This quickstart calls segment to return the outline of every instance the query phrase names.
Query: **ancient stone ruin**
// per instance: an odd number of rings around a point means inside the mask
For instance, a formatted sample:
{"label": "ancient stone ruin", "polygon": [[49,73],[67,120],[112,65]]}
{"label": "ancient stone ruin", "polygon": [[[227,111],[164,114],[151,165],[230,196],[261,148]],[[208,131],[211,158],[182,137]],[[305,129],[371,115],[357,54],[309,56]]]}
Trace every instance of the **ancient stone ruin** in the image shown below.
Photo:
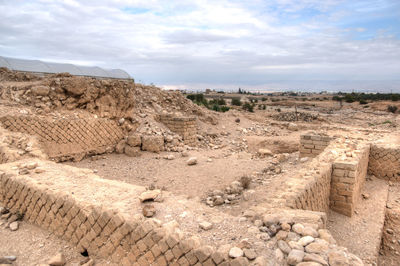
{"label": "ancient stone ruin", "polygon": [[[196,105],[177,92],[166,92],[152,86],[146,86],[127,81],[80,78],[65,74],[36,77],[28,82],[3,68],[0,72],[1,103],[0,110],[0,208],[3,229],[18,233],[18,226],[33,225],[59,238],[98,265],[375,265],[390,258],[399,258],[400,210],[397,182],[400,176],[400,145],[387,143],[383,136],[396,136],[389,130],[380,128],[367,131],[361,127],[341,127],[339,123],[325,126],[317,119],[303,119],[294,126],[274,113],[265,123],[259,118],[252,120],[236,109],[221,115]],[[371,225],[367,219],[368,248],[358,253],[357,239],[341,238],[337,231],[364,215],[368,206],[380,211]],[[385,196],[380,206],[370,201],[376,191],[376,183]],[[297,143],[298,149],[292,152],[293,140]],[[303,117],[316,117],[311,113]]]}

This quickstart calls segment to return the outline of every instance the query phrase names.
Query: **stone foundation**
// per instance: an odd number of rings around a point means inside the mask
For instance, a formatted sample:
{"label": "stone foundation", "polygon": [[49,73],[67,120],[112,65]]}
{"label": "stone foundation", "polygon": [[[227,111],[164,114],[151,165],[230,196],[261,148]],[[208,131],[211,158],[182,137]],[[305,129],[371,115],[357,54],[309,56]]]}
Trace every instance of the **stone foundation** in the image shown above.
{"label": "stone foundation", "polygon": [[181,136],[184,141],[185,144],[191,146],[196,145],[197,140],[196,137],[197,132],[196,125],[196,118],[194,117],[177,117],[170,115],[161,115],[160,118],[161,122],[167,126],[171,131]]}
{"label": "stone foundation", "polygon": [[332,139],[331,137],[327,136],[320,135],[314,134],[308,134],[304,135],[301,135],[300,140],[300,147],[299,149],[300,153],[300,157],[315,157],[325,150],[325,149],[329,144]]}
{"label": "stone foundation", "polygon": [[350,157],[342,161],[337,161],[333,163],[332,182],[331,186],[330,205],[331,209],[335,211],[348,216],[352,216],[356,205],[360,197],[361,189],[365,181],[367,173],[368,162],[370,146],[368,145],[359,149],[359,153],[356,158]]}
{"label": "stone foundation", "polygon": [[85,155],[103,153],[107,151],[112,151],[117,143],[123,138],[125,134],[115,121],[104,119],[59,119],[55,120],[43,119],[38,117],[24,116],[6,116],[0,118],[1,125],[6,129],[13,132],[19,132],[37,136],[44,152],[52,159],[58,161],[63,161],[73,159],[78,160],[82,159]]}
{"label": "stone foundation", "polygon": [[377,177],[380,178],[396,181],[400,181],[400,145],[392,145],[372,144],[369,158],[368,173]]}

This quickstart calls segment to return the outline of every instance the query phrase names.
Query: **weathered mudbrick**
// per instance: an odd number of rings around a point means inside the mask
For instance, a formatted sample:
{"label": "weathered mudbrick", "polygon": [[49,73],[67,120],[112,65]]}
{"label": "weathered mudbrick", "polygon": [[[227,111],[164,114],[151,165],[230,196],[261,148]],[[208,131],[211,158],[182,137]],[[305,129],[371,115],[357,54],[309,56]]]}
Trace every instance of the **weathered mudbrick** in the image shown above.
{"label": "weathered mudbrick", "polygon": [[160,118],[161,122],[167,126],[171,131],[176,133],[181,136],[184,141],[185,145],[195,145],[197,141],[196,136],[197,132],[196,123],[196,118],[194,117],[178,117],[171,115],[161,115]]}
{"label": "weathered mudbrick", "polygon": [[379,178],[387,179],[395,181],[400,181],[400,145],[394,145],[372,144],[370,152],[368,170],[369,174],[374,175]]}
{"label": "weathered mudbrick", "polygon": [[37,136],[45,153],[52,159],[59,161],[69,160],[75,158],[81,158],[88,154],[95,154],[102,153],[113,148],[125,135],[122,129],[118,126],[116,122],[108,119],[57,119],[53,120],[43,119],[37,117],[23,116],[5,116],[0,118],[1,125],[6,129],[13,132],[19,132]]}

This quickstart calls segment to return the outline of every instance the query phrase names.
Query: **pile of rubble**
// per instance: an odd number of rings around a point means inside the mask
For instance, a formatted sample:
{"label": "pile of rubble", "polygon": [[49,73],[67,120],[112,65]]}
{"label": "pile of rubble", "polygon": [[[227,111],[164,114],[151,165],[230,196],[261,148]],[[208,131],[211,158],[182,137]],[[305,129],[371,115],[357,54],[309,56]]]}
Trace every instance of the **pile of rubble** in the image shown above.
{"label": "pile of rubble", "polygon": [[165,91],[153,86],[148,86],[134,83],[134,81],[107,79],[109,80],[102,80],[86,77],[77,77],[66,73],[51,75],[44,77],[35,77],[35,82],[30,84],[22,83],[22,81],[31,80],[29,75],[15,72],[2,68],[0,71],[0,80],[5,81],[20,81],[20,84],[14,82],[13,84],[3,86],[0,92],[0,98],[35,107],[45,112],[62,108],[69,110],[82,109],[102,117],[114,119],[119,119],[123,118],[128,121],[134,123],[138,118],[158,114],[164,111],[169,112],[179,112],[185,115],[195,115],[200,117],[203,121],[216,123],[216,118],[211,115],[211,112],[194,104],[183,96],[180,92],[172,91]]}
{"label": "pile of rubble", "polygon": [[180,152],[184,151],[185,146],[182,137],[172,132],[166,127],[159,123],[151,121],[145,121],[135,131],[131,131],[128,136],[127,136],[117,144],[116,149],[116,153],[124,153],[129,156],[133,157],[140,156],[140,151],[146,151],[158,153],[162,151],[176,152]]}
{"label": "pile of rubble", "polygon": [[309,113],[299,112],[280,112],[280,113],[273,115],[272,116],[273,119],[280,121],[294,122],[297,121],[311,122],[316,120],[318,119],[318,115],[314,115]]}
{"label": "pile of rubble", "polygon": [[18,133],[12,133],[0,127],[0,163],[4,163],[21,159],[31,157],[45,158],[46,157],[41,150],[38,141],[33,137],[24,134]]}
{"label": "pile of rubble", "polygon": [[254,190],[247,190],[251,182],[251,178],[247,176],[243,176],[239,181],[234,181],[222,191],[223,190],[215,190],[209,193],[209,194],[205,200],[206,204],[211,207],[217,206],[225,204],[233,204],[238,202],[242,197],[248,200],[254,192]]}

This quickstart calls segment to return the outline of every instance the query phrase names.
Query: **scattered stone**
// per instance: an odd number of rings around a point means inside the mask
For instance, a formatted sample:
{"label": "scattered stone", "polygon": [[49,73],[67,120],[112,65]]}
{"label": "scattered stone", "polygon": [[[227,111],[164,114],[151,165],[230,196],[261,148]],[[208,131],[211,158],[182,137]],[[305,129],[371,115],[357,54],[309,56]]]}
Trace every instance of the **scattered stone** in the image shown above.
{"label": "scattered stone", "polygon": [[318,233],[314,228],[307,226],[308,227],[304,227],[303,232],[303,234],[301,235],[307,236],[311,236],[315,238],[316,238],[320,235]]}
{"label": "scattered stone", "polygon": [[187,160],[187,165],[196,165],[197,163],[197,158],[196,157],[192,157]]}
{"label": "scattered stone", "polygon": [[291,229],[291,225],[287,223],[282,223],[281,226],[282,230],[287,231],[289,232]]}
{"label": "scattered stone", "polygon": [[13,221],[15,222],[11,222],[9,225],[9,227],[11,231],[15,231],[18,230],[19,226],[19,225],[18,221]]}
{"label": "scattered stone", "polygon": [[364,199],[369,199],[370,197],[371,196],[367,193],[362,193],[363,200]]}
{"label": "scattered stone", "polygon": [[15,256],[4,256],[4,258],[10,261],[16,261],[17,257]]}
{"label": "scattered stone", "polygon": [[89,259],[86,263],[82,264],[82,266],[94,266],[95,264],[93,259]]}
{"label": "scattered stone", "polygon": [[300,157],[300,162],[303,163],[308,161],[309,159],[309,157],[302,157],[301,159]]}
{"label": "scattered stone", "polygon": [[9,212],[5,207],[0,206],[0,215],[1,215],[5,214]]}
{"label": "scattered stone", "polygon": [[304,251],[304,247],[301,243],[294,241],[289,241],[288,244],[289,245],[291,249],[295,249]]}
{"label": "scattered stone", "polygon": [[142,202],[149,201],[154,201],[159,198],[161,197],[161,190],[157,189],[153,190],[148,190],[144,192],[139,196],[139,200]]}
{"label": "scattered stone", "polygon": [[327,252],[329,248],[328,243],[324,240],[319,240],[321,241],[311,243],[305,247],[306,252],[311,253],[315,253],[320,254],[327,253]]}
{"label": "scattered stone", "polygon": [[143,206],[142,212],[144,216],[148,218],[154,216],[156,212],[155,208],[153,204],[145,204],[147,205]]}
{"label": "scattered stone", "polygon": [[244,249],[244,256],[248,258],[249,260],[253,260],[256,259],[257,255],[255,251],[252,249]]}
{"label": "scattered stone", "polygon": [[211,229],[212,229],[213,225],[213,224],[206,221],[201,222],[199,223],[199,227],[204,230],[207,231]]}
{"label": "scattered stone", "polygon": [[388,228],[386,230],[387,233],[393,235],[394,231],[392,229]]}
{"label": "scattered stone", "polygon": [[235,121],[236,123],[240,123],[240,118],[236,118]]}
{"label": "scattered stone", "polygon": [[283,253],[288,254],[290,253],[291,249],[288,244],[284,241],[283,240],[279,240],[277,243],[279,248]]}
{"label": "scattered stone", "polygon": [[302,224],[295,224],[292,226],[292,230],[296,233],[302,235],[303,235],[304,227]]}
{"label": "scattered stone", "polygon": [[61,253],[59,253],[51,258],[48,262],[49,265],[54,266],[62,266],[66,264],[66,260],[63,254],[63,253],[59,252]]}
{"label": "scattered stone", "polygon": [[298,243],[304,247],[305,246],[309,245],[310,243],[314,242],[315,238],[314,240],[314,237],[310,236],[305,236],[299,239],[301,240],[298,240]]}
{"label": "scattered stone", "polygon": [[132,157],[139,157],[141,155],[141,151],[139,147],[132,147],[128,145],[127,144],[124,148],[124,152],[127,156]]}
{"label": "scattered stone", "polygon": [[259,149],[258,152],[260,156],[271,156],[274,154],[268,149]]}
{"label": "scattered stone", "polygon": [[328,265],[327,261],[321,256],[317,254],[310,253],[306,253],[304,257],[303,261],[308,262],[315,262],[320,264],[326,266]]}
{"label": "scattered stone", "polygon": [[304,251],[295,249],[292,249],[289,254],[287,259],[287,263],[290,265],[296,265],[301,262],[302,262],[305,254]]}
{"label": "scattered stone", "polygon": [[234,258],[242,257],[244,254],[243,250],[237,247],[232,247],[229,251],[229,257]]}
{"label": "scattered stone", "polygon": [[320,238],[326,241],[331,244],[336,244],[336,241],[327,229],[320,229],[318,230],[319,236]]}

